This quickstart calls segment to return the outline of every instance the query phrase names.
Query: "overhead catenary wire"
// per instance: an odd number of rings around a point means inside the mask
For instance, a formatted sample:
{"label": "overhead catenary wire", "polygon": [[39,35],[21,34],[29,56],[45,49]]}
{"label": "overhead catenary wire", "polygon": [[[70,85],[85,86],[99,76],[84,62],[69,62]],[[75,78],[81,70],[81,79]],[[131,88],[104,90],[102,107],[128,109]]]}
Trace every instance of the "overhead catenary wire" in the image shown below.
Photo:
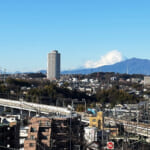
{"label": "overhead catenary wire", "polygon": [[18,150],[20,149],[6,147],[1,145],[0,144],[0,148],[6,148],[8,150]]}

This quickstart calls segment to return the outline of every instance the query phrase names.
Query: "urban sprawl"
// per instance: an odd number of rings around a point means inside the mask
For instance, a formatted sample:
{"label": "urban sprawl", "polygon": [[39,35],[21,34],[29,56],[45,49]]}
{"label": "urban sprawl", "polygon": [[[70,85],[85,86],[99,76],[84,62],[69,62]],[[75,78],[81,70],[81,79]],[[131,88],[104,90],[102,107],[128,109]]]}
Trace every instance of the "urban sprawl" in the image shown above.
{"label": "urban sprawl", "polygon": [[98,72],[90,74],[60,74],[61,62],[61,55],[56,49],[48,54],[47,65],[47,74],[41,73],[20,73],[10,74],[1,72],[0,77],[0,150],[80,150],[105,150],[109,149],[122,150],[150,150],[150,76],[148,76],[137,74],[122,74],[110,72]]}

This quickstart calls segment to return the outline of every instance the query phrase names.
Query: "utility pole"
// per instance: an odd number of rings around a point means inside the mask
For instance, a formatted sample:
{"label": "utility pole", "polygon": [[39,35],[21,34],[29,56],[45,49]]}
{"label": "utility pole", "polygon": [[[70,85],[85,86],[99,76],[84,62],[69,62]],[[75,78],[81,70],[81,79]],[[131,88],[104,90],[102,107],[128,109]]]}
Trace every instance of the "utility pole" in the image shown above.
{"label": "utility pole", "polygon": [[137,126],[139,122],[139,111],[137,107]]}
{"label": "utility pole", "polygon": [[23,99],[21,98],[19,99],[20,103],[20,109],[21,107],[20,112],[20,127],[24,126],[23,125]]}
{"label": "utility pole", "polygon": [[71,123],[72,115],[72,111],[71,109],[70,118],[70,150],[72,149],[71,142],[72,142],[72,138],[71,131],[72,133],[71,127]]}
{"label": "utility pole", "polygon": [[84,97],[82,100],[85,104],[85,114],[86,112],[86,101]]}
{"label": "utility pole", "polygon": [[71,103],[72,106],[70,107],[74,108],[74,103],[72,99],[72,105]]}
{"label": "utility pole", "polygon": [[150,120],[149,115],[150,115],[149,112],[149,106],[150,100],[149,98],[147,106],[148,114],[148,124],[150,123],[149,120],[150,122],[149,118]]}
{"label": "utility pole", "polygon": [[2,79],[2,68],[0,66],[0,79]]}

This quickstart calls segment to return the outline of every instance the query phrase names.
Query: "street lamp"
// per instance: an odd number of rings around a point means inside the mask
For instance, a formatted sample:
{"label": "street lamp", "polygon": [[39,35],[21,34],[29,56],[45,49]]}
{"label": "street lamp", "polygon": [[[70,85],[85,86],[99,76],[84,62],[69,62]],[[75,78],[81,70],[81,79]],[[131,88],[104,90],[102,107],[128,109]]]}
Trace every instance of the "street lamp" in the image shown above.
{"label": "street lamp", "polygon": [[84,97],[82,100],[85,104],[85,114],[86,112],[86,101]]}

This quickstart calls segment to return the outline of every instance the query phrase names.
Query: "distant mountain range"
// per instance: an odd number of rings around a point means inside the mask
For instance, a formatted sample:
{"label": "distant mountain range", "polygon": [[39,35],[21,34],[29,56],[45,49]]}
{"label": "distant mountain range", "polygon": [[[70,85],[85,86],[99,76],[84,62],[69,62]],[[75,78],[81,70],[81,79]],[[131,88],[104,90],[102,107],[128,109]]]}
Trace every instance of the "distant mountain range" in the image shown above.
{"label": "distant mountain range", "polygon": [[108,65],[96,68],[80,69],[71,70],[67,71],[63,71],[60,73],[65,74],[88,74],[96,72],[112,72],[119,73],[124,74],[122,73],[135,74],[139,74],[150,75],[150,60],[146,59],[132,58],[130,59],[128,59],[112,65]]}

